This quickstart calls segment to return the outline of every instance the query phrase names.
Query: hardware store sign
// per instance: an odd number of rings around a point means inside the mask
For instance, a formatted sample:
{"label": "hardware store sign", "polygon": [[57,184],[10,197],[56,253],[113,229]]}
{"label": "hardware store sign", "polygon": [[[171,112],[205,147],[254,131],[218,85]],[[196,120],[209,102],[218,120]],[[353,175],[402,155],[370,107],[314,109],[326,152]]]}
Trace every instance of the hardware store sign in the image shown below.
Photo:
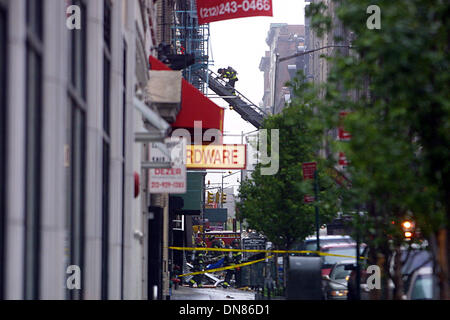
{"label": "hardware store sign", "polygon": [[234,144],[232,145],[187,145],[186,156],[187,156],[186,165],[188,169],[246,169],[246,145],[240,145]]}

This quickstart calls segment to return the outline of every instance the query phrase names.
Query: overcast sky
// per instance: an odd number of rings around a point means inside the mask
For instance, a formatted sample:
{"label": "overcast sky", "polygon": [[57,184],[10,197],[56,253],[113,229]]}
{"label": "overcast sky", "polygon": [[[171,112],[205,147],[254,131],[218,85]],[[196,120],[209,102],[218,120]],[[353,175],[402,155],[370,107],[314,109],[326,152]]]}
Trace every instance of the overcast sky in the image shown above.
{"label": "overcast sky", "polygon": [[[304,24],[304,0],[273,0],[273,17],[251,17],[210,23],[211,40],[210,45],[210,55],[215,64],[210,68],[217,73],[217,68],[232,66],[238,73],[239,80],[235,87],[250,100],[257,105],[262,101],[264,86],[263,73],[258,69],[261,59],[269,48],[265,42],[271,23]],[[225,133],[239,134],[254,131],[254,127],[245,121],[234,111],[228,110],[228,104],[221,99],[212,99],[216,104],[226,108],[224,126]],[[212,182],[221,182],[221,174],[208,174],[207,178]],[[240,137],[225,137],[225,143],[240,143]],[[230,184],[237,184],[238,174],[224,180]]]}

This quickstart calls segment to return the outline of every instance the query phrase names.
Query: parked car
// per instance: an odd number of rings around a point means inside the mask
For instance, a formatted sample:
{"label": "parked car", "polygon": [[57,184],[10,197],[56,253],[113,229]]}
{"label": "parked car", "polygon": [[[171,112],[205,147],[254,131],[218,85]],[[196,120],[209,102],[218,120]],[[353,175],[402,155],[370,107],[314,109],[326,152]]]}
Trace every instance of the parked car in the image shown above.
{"label": "parked car", "polygon": [[433,267],[423,267],[413,272],[410,280],[410,284],[404,298],[408,300],[418,300],[439,299],[439,288],[437,284],[438,282],[436,276],[433,275]]}
{"label": "parked car", "polygon": [[323,276],[324,282],[323,280],[324,290],[324,295],[327,300],[346,300],[347,298],[348,287],[347,286],[351,270],[346,269],[346,266],[350,265],[354,265],[355,261],[353,260],[346,260],[335,264],[332,268],[330,274]]}
{"label": "parked car", "polygon": [[[332,235],[324,236],[320,235],[319,238],[320,246],[332,244],[353,244],[357,243],[349,236],[345,235]],[[310,236],[303,241],[298,243],[293,246],[292,250],[305,251],[315,251],[317,248],[317,240],[316,236]],[[313,255],[315,254],[306,253],[302,254],[294,253],[290,256],[298,256]]]}
{"label": "parked car", "polygon": [[[346,243],[342,243],[338,244],[333,244],[325,245],[321,246],[321,252],[331,255],[325,255],[321,256],[322,260],[322,275],[329,275],[331,269],[336,263],[340,263],[346,260],[352,259],[356,264],[356,244]],[[360,254],[364,249],[365,245],[361,243],[360,248]]]}
{"label": "parked car", "polygon": [[[432,269],[432,257],[429,251],[426,250],[427,244],[415,245],[409,248],[405,247],[401,249],[402,275],[404,291],[403,290],[402,294],[406,300],[415,279],[413,278],[416,273],[423,269]],[[368,261],[364,260],[361,263],[361,299],[364,300],[369,299],[369,291],[366,284],[367,276],[366,269]],[[349,299],[355,299],[356,295],[356,272],[354,267],[352,273],[351,271],[348,287],[348,295]],[[389,279],[388,286],[389,284],[389,297],[385,299],[389,299],[394,296],[395,288],[393,281]],[[360,256],[368,257],[368,247],[363,252]],[[393,273],[393,258],[391,261],[390,272]]]}

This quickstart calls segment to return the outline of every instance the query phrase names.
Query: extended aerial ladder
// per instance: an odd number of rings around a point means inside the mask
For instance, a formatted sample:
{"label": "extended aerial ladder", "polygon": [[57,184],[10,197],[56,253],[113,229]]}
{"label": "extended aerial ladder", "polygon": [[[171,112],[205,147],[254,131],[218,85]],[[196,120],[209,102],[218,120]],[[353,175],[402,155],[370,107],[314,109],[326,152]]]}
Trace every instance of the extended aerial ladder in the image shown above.
{"label": "extended aerial ladder", "polygon": [[242,118],[250,123],[257,128],[261,128],[264,118],[267,114],[243,95],[242,93],[228,85],[227,81],[219,77],[219,75],[209,69],[205,69],[206,72],[199,72],[198,75],[204,82],[208,84],[209,88],[226,101]]}

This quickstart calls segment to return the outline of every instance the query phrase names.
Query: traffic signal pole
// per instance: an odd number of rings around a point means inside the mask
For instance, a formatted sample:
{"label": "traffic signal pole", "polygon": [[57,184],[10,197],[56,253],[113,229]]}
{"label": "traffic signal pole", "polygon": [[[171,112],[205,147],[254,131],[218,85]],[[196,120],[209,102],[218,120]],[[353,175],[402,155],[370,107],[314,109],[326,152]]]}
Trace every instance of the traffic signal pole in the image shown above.
{"label": "traffic signal pole", "polygon": [[[361,242],[360,237],[359,228],[357,228],[356,235],[356,294],[355,299],[357,300],[361,300],[361,271],[360,252],[360,244]],[[358,221],[359,219],[359,208],[358,206],[358,211],[357,216],[358,214]],[[358,222],[358,227],[359,225],[359,220]]]}
{"label": "traffic signal pole", "polygon": [[318,197],[318,173],[317,168],[314,172],[314,179],[315,203],[315,213],[316,233],[317,243],[316,250],[319,251],[320,251],[320,237],[319,232],[320,234],[319,217]]}

